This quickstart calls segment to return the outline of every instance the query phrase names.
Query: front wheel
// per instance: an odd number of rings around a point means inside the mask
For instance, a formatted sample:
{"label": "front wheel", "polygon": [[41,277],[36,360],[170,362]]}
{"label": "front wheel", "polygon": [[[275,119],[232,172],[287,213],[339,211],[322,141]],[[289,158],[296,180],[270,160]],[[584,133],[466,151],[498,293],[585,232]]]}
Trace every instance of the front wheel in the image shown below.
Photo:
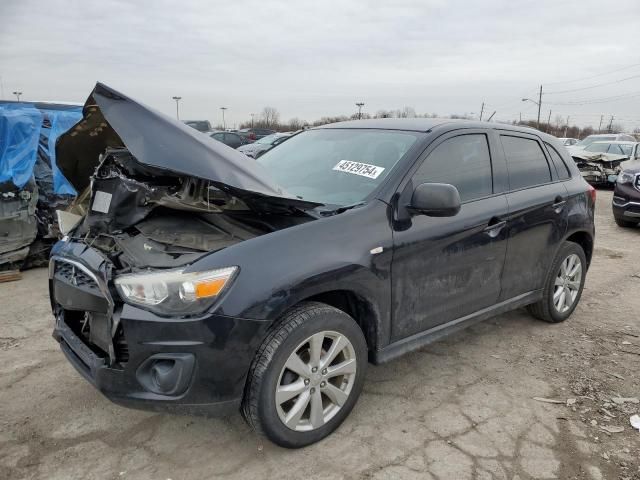
{"label": "front wheel", "polygon": [[538,302],[527,307],[531,314],[537,318],[552,323],[557,323],[566,320],[572,313],[580,300],[585,280],[587,263],[584,251],[578,244],[571,242],[565,242],[559,250],[550,268],[543,290],[543,298]]}
{"label": "front wheel", "polygon": [[342,311],[325,304],[308,301],[285,314],[260,347],[249,373],[243,404],[243,415],[252,427],[278,445],[290,448],[299,448],[321,440],[337,428],[348,415],[355,404],[362,389],[367,363],[367,346],[361,329],[351,317]]}

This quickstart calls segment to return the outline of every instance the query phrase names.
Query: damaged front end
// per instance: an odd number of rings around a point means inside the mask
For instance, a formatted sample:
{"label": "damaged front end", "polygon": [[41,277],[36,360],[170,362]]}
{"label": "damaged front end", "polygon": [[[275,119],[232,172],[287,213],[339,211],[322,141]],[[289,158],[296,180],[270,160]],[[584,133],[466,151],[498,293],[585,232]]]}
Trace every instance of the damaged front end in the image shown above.
{"label": "damaged front end", "polygon": [[223,271],[184,273],[186,268],[204,256],[247,240],[314,219],[310,211],[319,205],[292,197],[268,179],[254,162],[248,162],[243,155],[98,83],[85,105],[83,119],[61,138],[56,147],[61,170],[81,194],[68,211],[58,212],[58,221],[65,238],[53,247],[49,269],[52,306],[56,321],[54,336],[78,369],[95,383],[97,372],[104,367],[125,369],[130,357],[128,337],[133,336],[135,320],[123,318],[137,308],[159,317],[186,318],[203,315],[237,272],[233,265]]}
{"label": "damaged front end", "polygon": [[627,160],[630,160],[628,156],[603,153],[578,152],[571,154],[584,179],[589,183],[595,185],[602,185],[615,184],[616,180],[622,169],[621,164]]}

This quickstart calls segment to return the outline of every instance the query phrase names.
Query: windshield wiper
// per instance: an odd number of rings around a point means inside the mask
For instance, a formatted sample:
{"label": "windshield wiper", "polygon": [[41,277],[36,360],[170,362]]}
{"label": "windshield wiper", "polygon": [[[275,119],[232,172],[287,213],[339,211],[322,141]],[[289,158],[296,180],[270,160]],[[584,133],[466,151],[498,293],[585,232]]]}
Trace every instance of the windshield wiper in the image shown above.
{"label": "windshield wiper", "polygon": [[329,216],[333,215],[340,214],[348,210],[364,205],[367,202],[361,201],[349,205],[341,206],[337,206],[336,208],[332,209],[320,210],[318,213],[323,216]]}

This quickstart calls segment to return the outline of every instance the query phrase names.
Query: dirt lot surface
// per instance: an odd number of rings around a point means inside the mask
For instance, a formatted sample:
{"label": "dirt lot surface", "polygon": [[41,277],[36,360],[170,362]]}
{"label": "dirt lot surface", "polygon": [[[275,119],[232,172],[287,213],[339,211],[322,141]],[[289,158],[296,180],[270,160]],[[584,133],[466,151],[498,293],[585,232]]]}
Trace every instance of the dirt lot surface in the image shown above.
{"label": "dirt lot surface", "polygon": [[[51,336],[52,322],[48,301],[45,269],[26,271],[22,280],[0,286],[0,479],[194,479],[227,478],[273,479],[290,478],[384,478],[455,479],[478,478],[640,479],[640,432],[632,430],[628,418],[639,411],[640,373],[640,230],[623,230],[614,224],[610,209],[611,191],[598,191],[596,250],[581,303],[566,323],[552,326],[535,320],[522,310],[503,315],[386,365],[369,368],[364,392],[350,417],[337,432],[319,444],[297,451],[284,450],[258,438],[243,422],[239,415],[228,419],[206,419],[132,411],[111,404],[78,375],[64,358]],[[539,398],[560,401],[549,404]]]}

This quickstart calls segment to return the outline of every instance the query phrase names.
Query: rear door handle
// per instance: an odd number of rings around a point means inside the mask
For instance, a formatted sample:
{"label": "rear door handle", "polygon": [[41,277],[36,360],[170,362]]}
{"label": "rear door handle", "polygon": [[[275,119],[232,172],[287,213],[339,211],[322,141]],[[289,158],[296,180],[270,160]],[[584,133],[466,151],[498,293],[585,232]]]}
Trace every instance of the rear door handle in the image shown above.
{"label": "rear door handle", "polygon": [[566,205],[566,200],[559,196],[558,195],[555,199],[553,205],[552,203],[552,208],[554,209],[556,213],[560,213],[564,207],[565,203]]}
{"label": "rear door handle", "polygon": [[506,224],[506,220],[502,220],[496,217],[493,217],[483,231],[489,235],[490,237],[495,238]]}

